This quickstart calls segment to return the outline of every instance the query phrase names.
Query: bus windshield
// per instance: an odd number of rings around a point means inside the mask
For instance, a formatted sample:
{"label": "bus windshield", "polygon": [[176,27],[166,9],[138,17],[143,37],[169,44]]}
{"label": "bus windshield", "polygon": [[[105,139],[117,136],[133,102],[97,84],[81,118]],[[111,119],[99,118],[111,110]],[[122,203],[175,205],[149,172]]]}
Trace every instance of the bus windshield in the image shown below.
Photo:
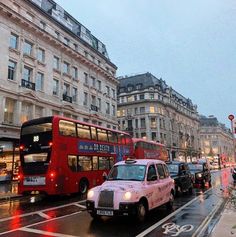
{"label": "bus windshield", "polygon": [[26,135],[40,133],[51,131],[52,131],[52,123],[41,123],[43,124],[38,124],[26,126],[22,128],[21,135]]}

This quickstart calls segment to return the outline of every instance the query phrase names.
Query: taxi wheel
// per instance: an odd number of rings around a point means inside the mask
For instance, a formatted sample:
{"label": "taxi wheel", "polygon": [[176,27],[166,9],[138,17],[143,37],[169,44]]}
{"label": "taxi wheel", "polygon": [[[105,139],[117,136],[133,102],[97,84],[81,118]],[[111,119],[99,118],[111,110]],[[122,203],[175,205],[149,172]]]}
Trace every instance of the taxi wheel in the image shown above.
{"label": "taxi wheel", "polygon": [[101,216],[97,215],[97,214],[93,212],[89,214],[91,215],[90,216],[95,220],[101,220]]}
{"label": "taxi wheel", "polygon": [[174,200],[174,196],[172,191],[170,194],[169,201],[166,205],[167,210],[172,210],[173,208]]}
{"label": "taxi wheel", "polygon": [[139,222],[143,222],[145,220],[147,213],[147,209],[143,201],[140,201],[137,206],[137,219]]}

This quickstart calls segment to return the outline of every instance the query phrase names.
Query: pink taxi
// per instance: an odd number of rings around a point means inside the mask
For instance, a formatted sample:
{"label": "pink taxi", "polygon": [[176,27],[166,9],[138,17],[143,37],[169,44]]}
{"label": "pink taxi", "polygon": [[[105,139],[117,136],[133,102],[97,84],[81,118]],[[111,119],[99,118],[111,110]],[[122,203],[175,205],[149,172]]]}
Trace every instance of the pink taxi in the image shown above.
{"label": "pink taxi", "polygon": [[164,204],[170,209],[172,207],[174,198],[174,180],[170,177],[168,169],[165,163],[158,160],[139,159],[135,160],[128,160],[119,162],[114,165],[105,181],[102,185],[93,188],[88,191],[86,204],[87,210],[94,219],[101,216],[135,216],[138,221],[143,221],[147,215],[148,211]]}

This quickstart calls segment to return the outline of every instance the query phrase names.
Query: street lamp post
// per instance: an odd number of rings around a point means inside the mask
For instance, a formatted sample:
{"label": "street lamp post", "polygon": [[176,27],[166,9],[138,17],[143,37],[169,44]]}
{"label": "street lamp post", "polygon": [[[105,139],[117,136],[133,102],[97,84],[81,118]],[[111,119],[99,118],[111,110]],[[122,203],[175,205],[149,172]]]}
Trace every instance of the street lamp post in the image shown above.
{"label": "street lamp post", "polygon": [[235,156],[235,141],[234,132],[234,128],[233,124],[234,116],[235,115],[231,114],[228,116],[228,118],[231,122],[231,130],[233,137],[233,151],[234,163],[236,161]]}

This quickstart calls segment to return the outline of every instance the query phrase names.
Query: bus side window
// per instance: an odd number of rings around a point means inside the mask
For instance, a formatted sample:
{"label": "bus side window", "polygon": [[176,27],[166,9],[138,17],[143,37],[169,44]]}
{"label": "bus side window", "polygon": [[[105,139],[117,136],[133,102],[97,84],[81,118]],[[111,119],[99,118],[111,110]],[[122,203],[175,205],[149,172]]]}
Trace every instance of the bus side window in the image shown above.
{"label": "bus side window", "polygon": [[99,157],[99,170],[107,170],[110,168],[109,165],[110,167],[109,162],[109,158],[107,157]]}
{"label": "bus side window", "polygon": [[93,140],[97,140],[97,137],[96,128],[91,126],[91,139]]}
{"label": "bus side window", "polygon": [[93,156],[92,160],[93,158],[92,166],[93,164],[93,170],[98,170],[98,156]]}
{"label": "bus side window", "polygon": [[90,127],[88,125],[78,124],[77,125],[77,133],[79,138],[88,139],[90,139]]}
{"label": "bus side window", "polygon": [[103,141],[107,142],[108,141],[107,132],[106,130],[97,128],[97,135],[98,141]]}
{"label": "bus side window", "polygon": [[60,120],[59,125],[59,131],[60,135],[69,136],[71,136],[75,137],[76,135],[75,123],[73,122],[62,120]]}
{"label": "bus side window", "polygon": [[70,169],[74,172],[78,171],[77,170],[77,156],[72,155],[68,155],[68,165]]}
{"label": "bus side window", "polygon": [[92,170],[92,157],[88,156],[79,156],[79,165],[81,166],[81,170],[84,171],[88,171]]}
{"label": "bus side window", "polygon": [[109,169],[110,167],[110,170],[113,166],[115,162],[114,161],[114,157],[110,157],[109,161],[110,165]]}
{"label": "bus side window", "polygon": [[108,141],[112,143],[117,143],[117,134],[115,132],[109,131],[108,132]]}

